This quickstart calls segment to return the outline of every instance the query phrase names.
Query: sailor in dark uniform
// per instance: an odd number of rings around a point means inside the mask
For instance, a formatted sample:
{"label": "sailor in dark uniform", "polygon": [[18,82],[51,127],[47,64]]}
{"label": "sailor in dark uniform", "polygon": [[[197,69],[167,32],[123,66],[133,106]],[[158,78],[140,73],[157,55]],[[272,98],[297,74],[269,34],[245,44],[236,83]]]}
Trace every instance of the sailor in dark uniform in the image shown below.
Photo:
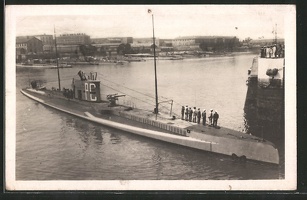
{"label": "sailor in dark uniform", "polygon": [[210,125],[212,126],[213,124],[213,109],[211,109],[210,112],[210,114],[208,118],[209,118]]}
{"label": "sailor in dark uniform", "polygon": [[192,122],[192,118],[193,112],[190,106],[189,111],[189,122]]}
{"label": "sailor in dark uniform", "polygon": [[206,126],[206,109],[204,109],[202,113],[203,125]]}
{"label": "sailor in dark uniform", "polygon": [[215,113],[213,115],[213,126],[216,127],[217,127],[217,123],[219,116],[218,112],[216,110]]}
{"label": "sailor in dark uniform", "polygon": [[185,113],[185,120],[188,121],[189,111],[188,106],[186,106]]}
{"label": "sailor in dark uniform", "polygon": [[183,105],[181,110],[182,118],[180,119],[184,120],[185,107]]}
{"label": "sailor in dark uniform", "polygon": [[193,114],[193,123],[196,123],[197,114],[196,107],[194,107],[193,112],[192,116]]}
{"label": "sailor in dark uniform", "polygon": [[200,124],[201,114],[200,108],[198,108],[197,115],[197,123]]}

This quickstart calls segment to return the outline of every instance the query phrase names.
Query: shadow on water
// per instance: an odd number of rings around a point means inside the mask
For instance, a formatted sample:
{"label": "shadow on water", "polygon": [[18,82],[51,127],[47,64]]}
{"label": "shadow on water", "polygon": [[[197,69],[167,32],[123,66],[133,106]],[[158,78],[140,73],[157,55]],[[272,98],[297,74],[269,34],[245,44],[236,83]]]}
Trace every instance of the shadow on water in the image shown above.
{"label": "shadow on water", "polygon": [[109,142],[113,144],[121,143],[121,139],[119,135],[111,128],[110,129],[96,124],[89,123],[86,121],[76,118],[66,117],[62,119],[64,120],[66,124],[65,123],[66,126],[71,127],[76,130],[76,133],[78,133],[78,136],[82,142],[86,145],[91,145],[91,142],[95,143],[95,145],[103,145],[105,140],[105,142]]}
{"label": "shadow on water", "polygon": [[103,141],[102,132],[100,127],[94,127],[94,132],[95,140],[98,145],[102,145]]}

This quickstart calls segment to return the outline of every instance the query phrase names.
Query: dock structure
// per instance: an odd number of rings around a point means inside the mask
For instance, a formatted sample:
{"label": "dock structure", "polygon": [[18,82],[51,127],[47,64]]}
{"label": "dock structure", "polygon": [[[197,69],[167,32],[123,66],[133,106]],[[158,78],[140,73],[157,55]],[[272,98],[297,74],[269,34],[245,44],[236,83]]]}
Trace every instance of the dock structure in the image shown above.
{"label": "dock structure", "polygon": [[[255,82],[261,87],[273,86],[274,87],[283,88],[284,72],[284,66],[285,60],[283,57],[277,58],[272,58],[254,57],[253,62],[251,67],[248,71],[249,76],[248,81],[250,83],[255,83]],[[275,74],[272,72],[275,71]]]}
{"label": "dock structure", "polygon": [[258,59],[257,57],[253,59],[252,66],[250,69],[250,72],[249,77],[252,78],[256,78],[257,80],[258,76]]}
{"label": "dock structure", "polygon": [[[270,58],[258,56],[253,59],[252,67],[249,70],[249,76],[247,82],[248,85],[245,103],[244,110],[248,119],[254,126],[252,132],[257,136],[273,141],[277,141],[281,144],[284,139],[285,135],[284,129],[285,119],[284,107],[285,103],[284,76],[285,70],[285,57],[279,57]],[[263,126],[269,123],[266,129],[267,130],[263,131]]]}

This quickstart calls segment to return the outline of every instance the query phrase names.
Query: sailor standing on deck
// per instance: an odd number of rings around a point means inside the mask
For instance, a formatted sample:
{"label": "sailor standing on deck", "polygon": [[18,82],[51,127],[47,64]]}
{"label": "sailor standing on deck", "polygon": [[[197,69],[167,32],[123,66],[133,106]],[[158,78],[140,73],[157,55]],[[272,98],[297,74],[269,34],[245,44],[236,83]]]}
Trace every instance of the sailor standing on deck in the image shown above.
{"label": "sailor standing on deck", "polygon": [[183,105],[181,110],[182,118],[180,119],[184,120],[185,107]]}
{"label": "sailor standing on deck", "polygon": [[187,104],[185,111],[185,120],[188,121],[189,111],[188,106]]}
{"label": "sailor standing on deck", "polygon": [[196,123],[196,119],[197,115],[196,107],[194,107],[193,112],[193,123]]}
{"label": "sailor standing on deck", "polygon": [[198,108],[197,115],[197,123],[200,124],[201,114],[200,108]]}
{"label": "sailor standing on deck", "polygon": [[213,125],[213,109],[211,109],[210,112],[210,114],[208,118],[209,118],[210,125]]}
{"label": "sailor standing on deck", "polygon": [[202,113],[203,125],[206,126],[206,109],[204,109]]}
{"label": "sailor standing on deck", "polygon": [[193,121],[192,120],[193,111],[192,110],[190,106],[189,111],[189,122]]}
{"label": "sailor standing on deck", "polygon": [[218,112],[216,110],[213,116],[213,126],[216,127],[217,127],[217,123],[219,116]]}

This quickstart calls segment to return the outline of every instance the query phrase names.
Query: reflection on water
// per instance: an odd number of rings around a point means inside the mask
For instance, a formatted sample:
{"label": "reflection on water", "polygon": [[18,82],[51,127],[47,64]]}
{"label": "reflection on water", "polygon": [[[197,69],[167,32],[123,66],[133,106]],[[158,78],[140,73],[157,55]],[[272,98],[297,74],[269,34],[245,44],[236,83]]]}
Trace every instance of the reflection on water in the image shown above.
{"label": "reflection on water", "polygon": [[[57,87],[56,69],[17,69],[17,97],[16,174],[17,180],[114,180],[118,179],[127,180],[181,180],[240,179],[274,179],[283,178],[283,166],[274,166],[252,162],[240,163],[233,160],[229,157],[191,149],[154,140],[98,125],[87,121],[70,116],[35,103],[21,94],[18,90],[28,84],[31,78],[45,80],[48,87]],[[250,67],[254,55],[239,55],[234,57],[225,58],[195,59],[179,61],[158,61],[158,84],[160,97],[167,97],[174,100],[173,111],[179,114],[182,105],[195,106],[209,110],[211,108],[218,110],[220,114],[219,125],[242,131],[259,133],[259,130],[254,128],[255,115],[243,110],[247,91],[246,83],[247,71]],[[151,98],[154,91],[154,81],[152,60],[140,63],[131,63],[121,66],[89,66],[83,67],[77,66],[61,70],[62,87],[70,87],[72,75],[75,75],[81,69],[86,72],[97,71],[103,85],[101,92],[103,98],[106,94],[117,93],[111,88],[116,88],[134,97],[134,99],[127,97],[121,101],[133,101],[137,107],[146,107],[155,100]]]}
{"label": "reflection on water", "polygon": [[94,130],[95,142],[98,146],[101,145],[102,145],[103,141],[102,132],[100,127],[98,126],[96,127],[95,125]]}

